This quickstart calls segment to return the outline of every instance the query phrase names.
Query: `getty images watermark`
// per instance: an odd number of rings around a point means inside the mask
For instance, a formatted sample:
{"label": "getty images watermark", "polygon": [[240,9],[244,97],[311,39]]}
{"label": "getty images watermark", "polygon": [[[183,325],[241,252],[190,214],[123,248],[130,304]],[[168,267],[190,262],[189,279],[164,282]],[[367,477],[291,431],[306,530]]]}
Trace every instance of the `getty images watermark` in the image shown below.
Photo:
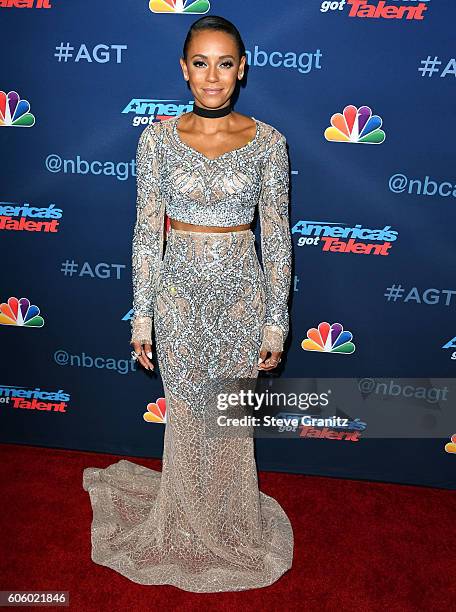
{"label": "getty images watermark", "polygon": [[258,377],[237,379],[213,379],[212,394],[200,415],[204,417],[206,434],[215,437],[273,437],[320,438],[357,441],[361,438],[446,438],[456,432],[456,378],[380,378],[374,377],[352,378],[279,378]]}

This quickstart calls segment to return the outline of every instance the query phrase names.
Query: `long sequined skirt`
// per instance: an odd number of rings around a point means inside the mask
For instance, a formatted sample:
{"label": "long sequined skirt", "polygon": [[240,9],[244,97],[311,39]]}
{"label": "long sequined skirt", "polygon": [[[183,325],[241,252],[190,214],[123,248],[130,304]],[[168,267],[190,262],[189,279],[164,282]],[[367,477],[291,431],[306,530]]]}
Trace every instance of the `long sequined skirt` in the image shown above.
{"label": "long sequined skirt", "polygon": [[162,473],[123,459],[103,469],[85,468],[83,486],[89,493],[93,509],[92,536],[92,561],[115,570],[135,582],[149,585],[170,584],[191,592],[237,591],[266,586],[274,582],[291,567],[293,554],[293,531],[287,515],[275,499],[259,491],[252,436],[216,436],[208,425],[206,416],[214,412],[214,387],[221,380],[245,377],[255,379],[265,312],[265,287],[264,276],[255,251],[253,231],[249,230],[218,233],[177,230],[171,228],[158,274],[154,309],[155,349],[165,392],[167,415],[165,431]]}

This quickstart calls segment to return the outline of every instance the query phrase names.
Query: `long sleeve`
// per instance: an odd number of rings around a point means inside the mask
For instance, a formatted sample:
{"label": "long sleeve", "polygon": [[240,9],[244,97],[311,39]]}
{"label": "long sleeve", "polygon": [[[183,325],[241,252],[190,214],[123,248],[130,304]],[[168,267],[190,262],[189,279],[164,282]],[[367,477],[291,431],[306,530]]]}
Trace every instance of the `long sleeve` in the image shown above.
{"label": "long sleeve", "polygon": [[156,276],[162,257],[164,230],[164,203],[160,193],[159,166],[158,158],[157,135],[154,130],[155,124],[150,124],[141,134],[138,143],[136,157],[137,185],[136,214],[136,220],[133,232],[132,249],[133,313],[131,320],[131,338],[130,342],[151,343]]}
{"label": "long sleeve", "polygon": [[288,300],[291,283],[292,245],[288,210],[289,200],[289,164],[286,146],[286,139],[284,135],[275,131],[275,140],[268,152],[259,203],[259,212],[261,232],[261,241],[262,263],[265,276],[267,294],[266,299],[266,313],[261,350],[282,351],[284,342],[288,334],[289,326]]}

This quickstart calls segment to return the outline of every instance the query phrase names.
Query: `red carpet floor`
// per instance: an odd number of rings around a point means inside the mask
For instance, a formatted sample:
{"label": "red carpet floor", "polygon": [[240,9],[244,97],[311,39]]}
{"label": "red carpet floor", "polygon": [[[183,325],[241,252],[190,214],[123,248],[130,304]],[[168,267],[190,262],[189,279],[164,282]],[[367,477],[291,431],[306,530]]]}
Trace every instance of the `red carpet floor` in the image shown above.
{"label": "red carpet floor", "polygon": [[[135,584],[112,570],[95,564],[90,560],[90,526],[92,514],[88,495],[82,488],[82,469],[88,466],[105,467],[122,457],[15,445],[0,445],[2,469],[0,478],[2,499],[1,526],[0,590],[65,590],[70,592],[70,611],[88,611],[223,610],[280,610],[374,612],[456,610],[456,512],[455,493],[447,490],[278,473],[260,473],[260,487],[264,492],[277,498],[289,516],[295,533],[295,552],[293,568],[271,587],[234,593],[208,594],[187,593],[171,586],[147,586]],[[160,461],[126,457],[131,460],[160,470]]]}

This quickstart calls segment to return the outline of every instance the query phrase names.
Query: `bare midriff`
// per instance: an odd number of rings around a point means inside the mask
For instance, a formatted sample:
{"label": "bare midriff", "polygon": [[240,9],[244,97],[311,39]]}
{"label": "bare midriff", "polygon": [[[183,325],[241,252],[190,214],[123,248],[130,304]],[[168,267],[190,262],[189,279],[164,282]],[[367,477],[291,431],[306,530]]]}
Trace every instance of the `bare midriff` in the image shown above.
{"label": "bare midriff", "polygon": [[170,224],[173,229],[190,231],[201,232],[229,232],[245,230],[250,229],[250,224],[246,224],[227,227],[211,226],[204,226],[187,223],[179,221],[174,219],[170,219]]}

